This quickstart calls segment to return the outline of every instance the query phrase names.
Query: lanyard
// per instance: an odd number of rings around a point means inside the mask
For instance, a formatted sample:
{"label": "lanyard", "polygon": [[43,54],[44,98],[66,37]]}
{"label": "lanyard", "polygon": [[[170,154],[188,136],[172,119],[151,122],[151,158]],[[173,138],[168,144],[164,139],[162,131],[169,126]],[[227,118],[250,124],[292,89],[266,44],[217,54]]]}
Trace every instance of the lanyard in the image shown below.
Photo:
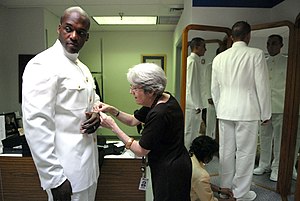
{"label": "lanyard", "polygon": [[147,160],[145,156],[143,156],[142,159],[141,168],[140,169],[142,173],[142,177],[145,178],[146,178],[146,168],[148,165],[148,164]]}
{"label": "lanyard", "polygon": [[141,169],[140,167],[142,174],[142,176],[140,180],[139,189],[140,190],[146,191],[148,183],[148,179],[146,177],[146,168],[148,164],[147,163],[146,157],[144,156],[143,155],[142,160]]}

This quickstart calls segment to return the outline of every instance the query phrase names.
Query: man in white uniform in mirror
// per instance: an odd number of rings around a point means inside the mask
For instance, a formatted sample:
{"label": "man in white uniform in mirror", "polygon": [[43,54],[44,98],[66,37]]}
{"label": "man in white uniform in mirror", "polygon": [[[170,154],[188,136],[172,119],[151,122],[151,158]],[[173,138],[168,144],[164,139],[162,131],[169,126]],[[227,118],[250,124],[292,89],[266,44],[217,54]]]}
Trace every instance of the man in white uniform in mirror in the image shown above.
{"label": "man in white uniform in mirror", "polygon": [[205,74],[205,66],[201,64],[201,56],[203,56],[206,50],[205,41],[201,37],[196,37],[191,40],[189,44],[191,51],[190,57],[188,55],[187,62],[186,97],[185,118],[185,132],[184,139],[185,147],[189,150],[192,142],[196,137],[200,135],[199,133],[202,116],[201,110],[206,107],[208,101],[204,101],[205,97],[204,93],[206,92],[205,87],[206,83],[204,78]]}
{"label": "man in white uniform in mirror", "polygon": [[[261,175],[265,173],[271,172],[270,179],[272,181],[277,181],[278,177],[278,172],[280,157],[280,151],[282,131],[283,117],[284,104],[285,92],[286,81],[287,61],[287,56],[282,54],[281,50],[283,46],[283,40],[282,36],[275,34],[268,36],[267,44],[267,48],[269,56],[267,59],[267,63],[269,72],[269,79],[270,83],[271,95],[272,116],[271,123],[261,126],[259,137],[260,141],[260,153],[259,166],[252,171],[256,175]],[[293,179],[297,179],[297,173],[294,163],[293,175]],[[272,149],[274,158],[271,165],[272,155]]]}

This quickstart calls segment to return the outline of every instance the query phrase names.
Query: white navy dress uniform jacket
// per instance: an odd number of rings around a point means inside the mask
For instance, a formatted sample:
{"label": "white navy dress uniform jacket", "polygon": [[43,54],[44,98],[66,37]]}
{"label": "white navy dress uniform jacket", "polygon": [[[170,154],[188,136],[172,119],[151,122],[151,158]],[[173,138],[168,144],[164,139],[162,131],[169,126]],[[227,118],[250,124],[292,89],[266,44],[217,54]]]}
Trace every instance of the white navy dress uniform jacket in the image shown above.
{"label": "white navy dress uniform jacket", "polygon": [[233,44],[231,48],[219,54],[214,58],[212,68],[212,80],[211,91],[217,114],[217,118],[226,120],[239,121],[247,121],[260,120],[264,121],[270,119],[271,115],[271,108],[270,91],[268,70],[266,60],[261,58],[265,56],[262,50],[255,48],[248,47],[246,43],[241,41],[238,41]]}
{"label": "white navy dress uniform jacket", "polygon": [[204,72],[204,66],[201,65],[201,58],[196,54],[192,52],[187,59],[187,69],[186,92],[186,97],[185,120],[185,132],[184,139],[185,147],[189,150],[191,143],[199,134],[200,125],[201,113],[196,113],[197,109],[202,109],[205,107],[205,103],[203,101],[205,96],[204,95],[205,90],[204,90],[204,78],[203,80]]}
{"label": "white navy dress uniform jacket", "polygon": [[196,54],[192,52],[188,58],[187,59],[187,70],[186,91],[186,107],[189,108],[196,110],[197,109],[202,109],[207,107],[206,92],[205,66],[201,64],[201,57],[200,57]]}
{"label": "white navy dress uniform jacket", "polygon": [[267,59],[268,70],[269,72],[269,77],[271,92],[272,113],[283,113],[284,106],[285,90],[286,79],[287,63],[287,56],[285,56],[281,54],[278,54],[274,56],[269,56]]}
{"label": "white navy dress uniform jacket", "polygon": [[91,112],[94,103],[100,98],[95,93],[95,85],[91,74],[88,68],[78,60],[78,54],[71,54],[65,51],[65,50],[58,39],[53,46],[34,57],[27,65],[23,75],[22,106],[25,135],[32,153],[33,158],[38,172],[43,190],[54,188],[58,186],[66,179],[70,181],[73,192],[79,192],[86,189],[97,182],[99,174],[97,144],[96,133],[90,134],[82,134],[80,131],[81,123],[86,120],[85,112]]}

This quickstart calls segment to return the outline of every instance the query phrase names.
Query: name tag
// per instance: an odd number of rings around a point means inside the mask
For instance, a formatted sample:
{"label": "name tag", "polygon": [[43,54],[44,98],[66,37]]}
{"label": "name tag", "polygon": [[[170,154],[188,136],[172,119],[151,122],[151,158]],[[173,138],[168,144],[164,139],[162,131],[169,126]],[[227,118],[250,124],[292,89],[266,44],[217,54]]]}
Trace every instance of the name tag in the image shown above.
{"label": "name tag", "polygon": [[148,179],[143,177],[140,179],[139,187],[139,191],[140,190],[146,191],[148,182]]}

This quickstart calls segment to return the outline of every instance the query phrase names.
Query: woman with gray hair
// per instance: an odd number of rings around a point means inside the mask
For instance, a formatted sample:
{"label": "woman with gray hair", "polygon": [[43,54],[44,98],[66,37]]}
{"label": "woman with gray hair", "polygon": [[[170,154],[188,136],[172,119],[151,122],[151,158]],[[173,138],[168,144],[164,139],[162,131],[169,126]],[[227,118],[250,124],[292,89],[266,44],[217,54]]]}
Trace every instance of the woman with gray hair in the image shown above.
{"label": "woman with gray hair", "polygon": [[[164,92],[167,81],[163,69],[155,64],[147,63],[143,63],[130,68],[127,74],[127,78],[130,84],[130,93],[135,97],[136,104],[143,106],[132,115],[121,111],[114,107],[101,102],[97,109],[100,111],[101,125],[106,128],[110,128],[125,145],[125,147],[139,156],[148,157],[148,162],[151,172],[153,195],[155,201],[190,201],[191,173],[192,170],[190,157],[184,145],[184,120],[183,113],[177,101],[171,94]],[[109,113],[114,116],[123,123],[129,126],[136,126],[144,122],[144,127],[141,133],[141,137],[139,141],[132,138],[122,131],[112,117],[104,113]]]}

